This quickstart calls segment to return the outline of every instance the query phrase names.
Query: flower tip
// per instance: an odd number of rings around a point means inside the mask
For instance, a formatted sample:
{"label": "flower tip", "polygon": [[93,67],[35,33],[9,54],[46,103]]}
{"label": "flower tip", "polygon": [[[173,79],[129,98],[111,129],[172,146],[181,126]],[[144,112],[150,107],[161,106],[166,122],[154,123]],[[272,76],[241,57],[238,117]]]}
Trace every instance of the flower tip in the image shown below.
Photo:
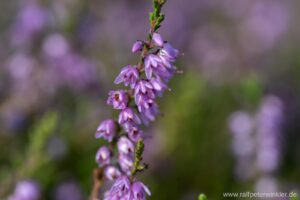
{"label": "flower tip", "polygon": [[161,47],[165,44],[164,43],[163,39],[160,34],[156,33],[154,33],[152,38],[154,43],[158,46]]}
{"label": "flower tip", "polygon": [[143,42],[141,41],[137,41],[133,44],[132,48],[132,52],[135,53],[142,50],[143,46]]}

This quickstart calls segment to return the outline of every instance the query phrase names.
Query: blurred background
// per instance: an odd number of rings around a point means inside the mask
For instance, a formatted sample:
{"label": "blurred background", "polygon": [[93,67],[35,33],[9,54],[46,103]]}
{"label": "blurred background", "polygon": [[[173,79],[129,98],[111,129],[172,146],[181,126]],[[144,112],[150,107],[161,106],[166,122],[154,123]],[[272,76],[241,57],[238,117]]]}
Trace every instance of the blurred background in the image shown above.
{"label": "blurred background", "polygon": [[[151,188],[152,196],[148,199],[163,200],[170,199],[195,200],[201,191],[212,199],[223,199],[222,192],[299,192],[300,186],[300,41],[299,12],[300,2],[296,0],[169,0],[164,9],[166,15],[160,33],[185,55],[179,58],[177,66],[185,72],[171,81],[172,91],[167,93],[159,102],[163,115],[147,129],[148,138],[146,142],[145,161],[150,164],[150,169],[138,177]],[[88,198],[92,185],[92,170],[97,166],[94,160],[95,152],[105,141],[94,139],[94,133],[100,121],[116,114],[105,104],[108,90],[119,87],[112,84],[122,66],[138,63],[138,56],[131,53],[131,46],[136,40],[145,38],[148,31],[148,14],[151,10],[151,1],[129,0],[116,0],[112,1],[96,0],[83,1],[77,0],[12,0],[0,2],[0,179],[0,199],[25,200],[17,195],[21,193],[31,197],[26,200],[83,200]]]}

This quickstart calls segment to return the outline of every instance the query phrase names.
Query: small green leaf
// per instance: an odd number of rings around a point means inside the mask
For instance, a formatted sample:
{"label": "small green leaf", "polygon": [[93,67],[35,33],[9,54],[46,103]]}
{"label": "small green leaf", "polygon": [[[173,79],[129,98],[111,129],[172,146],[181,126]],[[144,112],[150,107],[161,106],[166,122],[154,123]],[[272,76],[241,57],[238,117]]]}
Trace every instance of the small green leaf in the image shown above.
{"label": "small green leaf", "polygon": [[290,197],[290,200],[298,200],[298,197],[296,196],[292,197]]}
{"label": "small green leaf", "polygon": [[136,157],[140,159],[142,156],[144,149],[144,145],[143,140],[138,140],[136,150]]}
{"label": "small green leaf", "polygon": [[150,24],[152,24],[155,17],[154,18],[154,13],[152,12],[149,13],[149,18]]}
{"label": "small green leaf", "polygon": [[164,14],[160,14],[160,15],[157,19],[157,24],[162,24],[160,23],[164,20],[165,16]]}
{"label": "small green leaf", "polygon": [[154,31],[155,29],[155,31],[160,28],[160,25],[155,25]]}
{"label": "small green leaf", "polygon": [[159,7],[159,4],[157,0],[153,0],[153,8],[155,9]]}
{"label": "small green leaf", "polygon": [[201,194],[200,194],[198,198],[198,200],[208,200],[206,196],[207,195]]}
{"label": "small green leaf", "polygon": [[154,14],[156,17],[160,15],[160,11],[159,7],[155,8],[154,9]]}

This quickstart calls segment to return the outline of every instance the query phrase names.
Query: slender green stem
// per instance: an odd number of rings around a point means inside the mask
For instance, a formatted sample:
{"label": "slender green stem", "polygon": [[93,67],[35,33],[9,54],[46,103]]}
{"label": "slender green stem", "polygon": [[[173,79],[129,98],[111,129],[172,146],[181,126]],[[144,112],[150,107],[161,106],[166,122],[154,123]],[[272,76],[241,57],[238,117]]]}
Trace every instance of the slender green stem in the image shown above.
{"label": "slender green stem", "polygon": [[146,42],[145,41],[144,46],[141,55],[140,60],[137,66],[138,70],[141,72],[144,70],[143,66],[145,57],[146,57],[149,51],[150,49],[151,51],[153,33],[159,28],[161,23],[164,19],[164,14],[161,13],[162,6],[166,3],[166,0],[153,0],[153,7],[154,11],[153,12],[149,14],[150,28]]}

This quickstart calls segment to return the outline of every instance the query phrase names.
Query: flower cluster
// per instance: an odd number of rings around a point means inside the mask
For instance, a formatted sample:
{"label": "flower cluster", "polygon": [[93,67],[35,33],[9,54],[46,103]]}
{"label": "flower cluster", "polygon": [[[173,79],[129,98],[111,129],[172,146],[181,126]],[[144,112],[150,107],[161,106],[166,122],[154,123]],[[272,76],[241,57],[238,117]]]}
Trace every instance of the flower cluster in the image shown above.
{"label": "flower cluster", "polygon": [[271,192],[277,191],[277,181],[274,175],[278,169],[282,155],[282,142],[280,139],[283,119],[284,115],[283,111],[284,109],[284,105],[282,101],[279,97],[272,95],[268,95],[263,98],[259,109],[253,114],[246,111],[238,111],[232,114],[229,121],[229,126],[233,136],[233,143],[232,145],[234,154],[236,158],[236,173],[239,179],[246,181],[252,179],[256,179],[256,192],[266,191]]}
{"label": "flower cluster", "polygon": [[9,199],[7,200],[38,200],[41,196],[40,186],[35,182],[31,180],[25,180],[18,182],[15,189],[13,194],[7,198]]}
{"label": "flower cluster", "polygon": [[[114,84],[123,84],[128,88],[110,91],[108,95],[107,104],[120,111],[119,116],[117,120],[109,119],[103,121],[99,126],[96,133],[96,138],[102,138],[110,142],[110,146],[101,146],[96,155],[96,161],[100,167],[104,169],[104,174],[107,179],[115,181],[111,189],[105,193],[105,200],[117,200],[121,199],[140,200],[146,199],[146,194],[150,195],[150,191],[145,185],[134,178],[135,172],[144,170],[145,166],[140,164],[144,146],[143,141],[144,135],[141,129],[141,125],[146,125],[155,120],[159,113],[159,109],[155,99],[161,96],[168,88],[167,84],[171,77],[178,72],[174,64],[180,52],[171,46],[168,42],[164,41],[161,35],[156,32],[163,19],[160,9],[165,2],[158,0],[154,0],[154,7],[155,11],[150,18],[151,30],[147,41],[143,41],[139,40],[134,43],[132,49],[133,53],[141,52],[141,61],[136,65],[129,65],[122,68],[120,74],[115,78]],[[117,163],[113,163],[114,144],[117,150]]]}

